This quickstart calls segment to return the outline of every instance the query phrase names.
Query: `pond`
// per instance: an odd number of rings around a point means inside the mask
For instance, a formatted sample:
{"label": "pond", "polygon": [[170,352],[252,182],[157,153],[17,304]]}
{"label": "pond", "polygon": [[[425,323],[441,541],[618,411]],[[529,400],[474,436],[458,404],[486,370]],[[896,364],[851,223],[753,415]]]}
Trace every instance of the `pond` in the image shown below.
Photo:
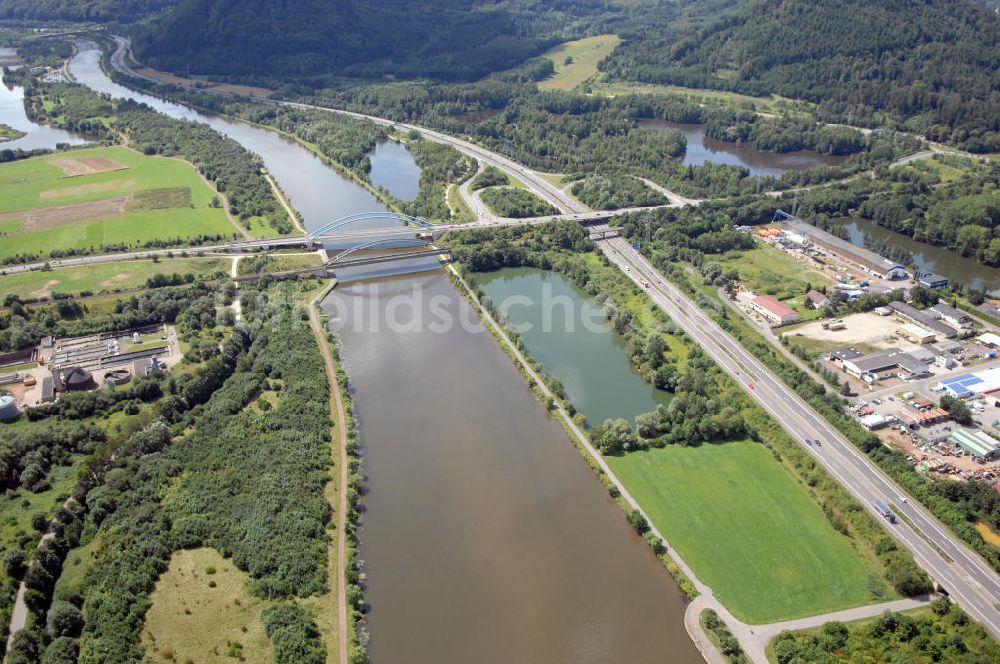
{"label": "pond", "polygon": [[[63,143],[71,145],[78,145],[87,142],[83,136],[62,129],[34,123],[27,117],[24,107],[24,93],[22,87],[0,83],[0,124],[5,124],[26,134],[15,140],[0,142],[0,150],[7,149],[17,150],[54,149],[57,144]],[[12,56],[16,51],[12,48],[0,48],[0,61]]]}
{"label": "pond", "polygon": [[631,423],[637,415],[656,409],[657,404],[668,403],[671,395],[652,386],[633,370],[622,337],[614,332],[596,301],[559,273],[533,268],[505,268],[494,272],[476,274],[476,280],[498,309],[505,312],[510,325],[518,332],[529,354],[542,365],[543,371],[563,383],[567,397],[592,425],[600,424],[606,419],[623,418]]}
{"label": "pond", "polygon": [[380,142],[369,156],[371,165],[370,176],[373,185],[384,188],[395,198],[406,201],[413,201],[418,196],[421,170],[407,147],[401,143],[389,140]]}
{"label": "pond", "polygon": [[836,165],[843,162],[848,157],[842,156],[825,155],[810,151],[800,151],[781,153],[759,150],[747,145],[739,145],[705,136],[705,125],[695,124],[684,124],[654,119],[642,119],[637,121],[639,126],[660,131],[671,129],[681,130],[687,140],[687,150],[683,159],[683,164],[697,166],[706,163],[728,164],[746,167],[752,176],[765,175],[778,177],[786,172],[820,166]]}

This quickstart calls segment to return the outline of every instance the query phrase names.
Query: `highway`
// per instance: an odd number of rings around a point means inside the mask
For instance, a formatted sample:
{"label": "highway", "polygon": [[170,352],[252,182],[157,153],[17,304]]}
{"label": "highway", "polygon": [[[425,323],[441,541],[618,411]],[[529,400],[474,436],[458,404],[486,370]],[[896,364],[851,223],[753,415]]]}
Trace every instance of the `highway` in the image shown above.
{"label": "highway", "polygon": [[[914,557],[960,606],[1000,639],[1000,577],[978,556],[912,499],[900,500],[906,494],[859,451],[738,342],[723,330],[677,288],[668,282],[622,238],[597,241],[600,249],[639,286],[644,278],[650,285],[646,290],[657,305],[704,349],[712,359],[731,375],[751,397],[773,416],[798,443],[885,526],[890,533],[913,553]],[[882,500],[913,523],[913,528],[900,518],[895,525],[885,522],[873,508],[874,500]],[[931,539],[952,561],[947,561],[924,537]]]}
{"label": "highway", "polygon": [[[668,282],[622,239],[598,240],[598,247],[639,285],[642,279],[649,281],[649,296],[725,370],[834,478],[878,519],[872,502],[882,499],[904,518],[893,524],[882,521],[886,529],[913,554],[915,558],[960,606],[1000,639],[1000,577],[976,554],[882,473],[875,465],[740,344],[725,332],[678,289]],[[558,208],[566,219],[593,213],[536,173],[502,156],[463,140],[421,127],[356,113],[296,103],[271,102],[338,113],[418,132],[430,139],[449,144],[482,162],[493,165],[525,182],[532,191]],[[112,58],[112,65],[124,73],[135,75],[124,63],[125,41],[119,38],[119,48]],[[554,218],[537,218],[533,223],[543,223]]]}

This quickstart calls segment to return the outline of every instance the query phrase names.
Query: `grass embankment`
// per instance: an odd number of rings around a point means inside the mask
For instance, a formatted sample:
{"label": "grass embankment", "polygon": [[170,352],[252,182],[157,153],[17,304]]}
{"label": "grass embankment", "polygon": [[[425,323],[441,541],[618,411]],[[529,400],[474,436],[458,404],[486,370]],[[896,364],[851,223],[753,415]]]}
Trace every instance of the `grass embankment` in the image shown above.
{"label": "grass embankment", "polygon": [[151,605],[147,613],[142,642],[148,655],[155,660],[207,663],[245,662],[249,664],[269,664],[272,660],[272,647],[264,629],[261,613],[270,603],[255,597],[248,590],[249,575],[233,567],[233,563],[211,548],[176,551],[150,597]]}
{"label": "grass embankment", "polygon": [[616,34],[604,34],[566,42],[551,49],[541,56],[552,61],[555,67],[555,75],[539,83],[538,88],[545,90],[572,90],[592,79],[598,74],[597,64],[615,50],[621,40]]}
{"label": "grass embankment", "polygon": [[0,258],[24,253],[47,255],[53,249],[98,250],[103,245],[137,246],[147,242],[194,238],[205,235],[230,237],[237,234],[219,200],[215,208],[212,204],[217,197],[189,163],[180,160],[146,156],[121,146],[82,150],[3,164],[0,173]]}
{"label": "grass embankment", "polygon": [[635,452],[608,458],[608,463],[675,548],[716,595],[740,619],[754,624],[841,609],[870,601],[867,570],[847,539],[833,530],[820,508],[764,446],[746,440],[692,447],[668,447]]}
{"label": "grass embankment", "polygon": [[198,278],[212,275],[217,272],[228,273],[230,260],[220,257],[191,257],[187,258],[165,258],[157,261],[147,260],[102,263],[44,271],[23,272],[0,276],[0,292],[13,293],[24,299],[48,298],[54,293],[77,295],[83,292],[97,293],[140,288],[145,286],[148,279],[157,274],[169,276],[191,274]]}

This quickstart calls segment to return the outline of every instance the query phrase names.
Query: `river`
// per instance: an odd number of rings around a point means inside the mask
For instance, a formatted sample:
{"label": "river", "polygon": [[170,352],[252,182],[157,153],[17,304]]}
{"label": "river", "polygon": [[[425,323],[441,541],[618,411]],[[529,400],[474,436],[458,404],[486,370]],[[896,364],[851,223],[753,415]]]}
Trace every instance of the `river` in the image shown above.
{"label": "river", "polygon": [[[847,230],[849,240],[856,245],[877,250],[878,245],[886,245],[910,253],[915,264],[924,272],[933,272],[947,277],[951,280],[975,289],[984,289],[993,293],[1000,293],[1000,270],[982,264],[951,251],[946,248],[917,241],[909,236],[880,226],[870,220],[851,218],[842,218],[830,222]],[[865,235],[869,236],[871,244],[866,244]]]}
{"label": "river", "polygon": [[401,143],[391,140],[379,142],[369,157],[371,165],[370,176],[373,185],[384,188],[395,198],[406,201],[413,201],[419,193],[419,184],[421,171],[407,147]]}
{"label": "river", "polygon": [[[683,628],[684,600],[679,589],[643,541],[632,530],[559,425],[551,419],[491,335],[474,329],[477,319],[443,273],[438,271],[339,286],[323,303],[344,346],[343,357],[359,419],[366,479],[361,547],[366,564],[371,660],[380,664],[414,664],[446,662],[602,663],[617,662],[694,664],[703,661]],[[132,97],[174,117],[204,121],[259,154],[310,228],[351,212],[382,209],[368,192],[337,174],[304,148],[271,132],[193,110],[115,85],[100,69],[98,52],[85,49],[73,59],[71,70],[78,81],[118,97]],[[441,312],[470,321],[467,325],[406,327],[409,295],[420,292],[415,309],[428,324]],[[391,315],[402,320],[400,325],[379,324]]]}
{"label": "river", "polygon": [[765,175],[778,177],[786,172],[819,166],[836,165],[844,161],[848,157],[825,155],[811,151],[800,151],[781,153],[759,150],[747,145],[739,145],[705,136],[705,125],[695,124],[685,124],[655,119],[642,119],[638,121],[639,126],[661,131],[672,129],[680,130],[687,140],[687,148],[682,164],[698,166],[707,163],[729,164],[746,167],[752,176]]}
{"label": "river", "polygon": [[476,274],[476,280],[498,308],[506,313],[509,322],[518,332],[530,355],[542,365],[545,372],[563,382],[568,400],[586,416],[590,425],[601,424],[605,419],[624,418],[631,423],[638,414],[654,410],[659,403],[669,403],[670,394],[650,385],[631,368],[623,338],[613,332],[600,307],[588,295],[559,273],[533,268],[506,268],[494,272]]}
{"label": "river", "polygon": [[436,664],[440,662],[605,664],[611,662],[693,664],[702,660],[683,628],[684,602],[677,587],[642,540],[636,536],[559,425],[551,419],[491,335],[455,325],[434,326],[444,313],[454,320],[475,321],[474,314],[443,273],[379,281],[362,289],[337,289],[324,304],[333,321],[347,324],[339,333],[345,347],[341,357],[351,378],[360,427],[366,484],[361,553],[366,562],[371,661],[381,664]]}
{"label": "river", "polygon": [[[22,86],[9,86],[0,82],[0,124],[5,124],[26,134],[15,140],[0,142],[0,150],[9,149],[15,150],[54,149],[60,143],[78,145],[86,142],[85,138],[73,132],[32,122],[27,116],[23,104],[24,94]],[[0,61],[13,56],[17,53],[14,48],[0,47]]]}
{"label": "river", "polygon": [[70,61],[70,71],[77,82],[116,98],[132,98],[172,117],[206,123],[221,133],[234,139],[250,150],[261,156],[268,170],[280,184],[293,206],[302,216],[305,227],[310,231],[347,215],[386,209],[370,192],[323,164],[320,158],[294,141],[271,131],[214,115],[200,112],[183,105],[131,90],[112,81],[100,67],[101,53],[95,48],[83,48]]}

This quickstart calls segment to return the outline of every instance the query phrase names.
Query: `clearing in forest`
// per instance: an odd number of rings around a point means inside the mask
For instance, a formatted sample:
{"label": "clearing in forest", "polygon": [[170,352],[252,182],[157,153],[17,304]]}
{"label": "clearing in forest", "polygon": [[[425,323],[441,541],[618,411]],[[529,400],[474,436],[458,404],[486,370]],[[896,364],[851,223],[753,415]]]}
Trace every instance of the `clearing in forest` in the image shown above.
{"label": "clearing in forest", "polygon": [[555,75],[539,83],[538,88],[545,90],[573,90],[593,77],[598,73],[597,65],[617,47],[621,40],[617,35],[604,34],[566,42],[554,47],[541,56],[553,61],[555,68]]}
{"label": "clearing in forest", "polygon": [[248,589],[249,576],[238,569],[213,548],[176,551],[150,597],[151,605],[145,617],[142,642],[151,661],[196,662],[202,664],[244,662],[248,664],[269,664],[273,661],[272,648],[261,619],[261,613],[268,603],[251,595]]}
{"label": "clearing in forest", "polygon": [[145,287],[148,279],[159,273],[169,277],[175,274],[183,276],[190,273],[196,277],[209,277],[216,273],[228,274],[230,263],[229,258],[213,257],[179,257],[175,258],[162,258],[157,262],[142,260],[101,263],[63,268],[47,271],[20,272],[0,276],[0,292],[15,294],[22,298],[36,298],[49,297],[54,293],[77,296],[82,292],[99,293],[103,291],[125,290]]}

